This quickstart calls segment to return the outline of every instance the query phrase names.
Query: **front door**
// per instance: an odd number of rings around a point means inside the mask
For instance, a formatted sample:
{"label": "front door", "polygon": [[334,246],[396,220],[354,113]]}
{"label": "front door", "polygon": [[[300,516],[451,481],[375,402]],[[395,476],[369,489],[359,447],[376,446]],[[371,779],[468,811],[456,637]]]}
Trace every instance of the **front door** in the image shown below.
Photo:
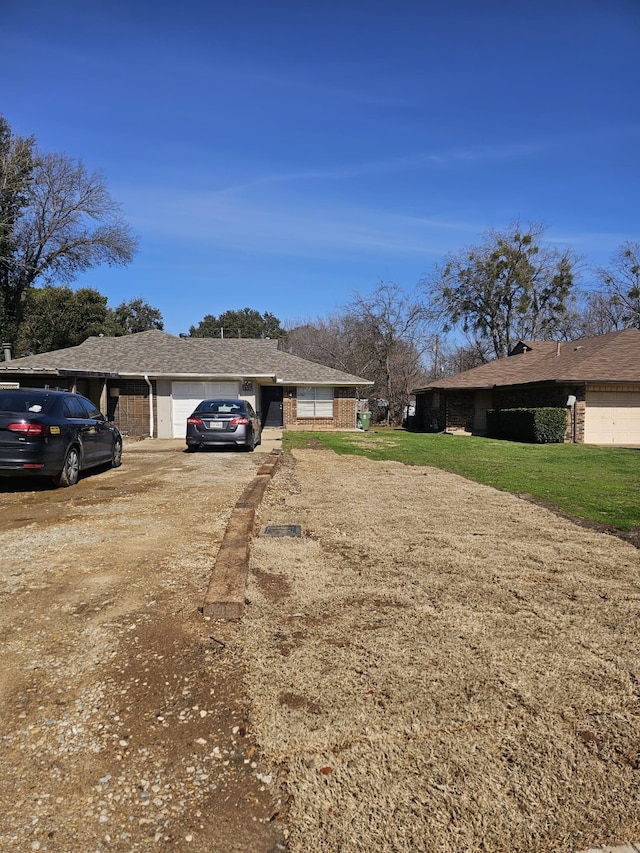
{"label": "front door", "polygon": [[278,386],[262,386],[261,391],[261,418],[263,427],[284,427],[283,410],[283,388]]}
{"label": "front door", "polygon": [[474,408],[473,431],[474,434],[486,435],[487,429],[487,409],[492,408],[492,392],[489,390],[479,390],[475,392]]}

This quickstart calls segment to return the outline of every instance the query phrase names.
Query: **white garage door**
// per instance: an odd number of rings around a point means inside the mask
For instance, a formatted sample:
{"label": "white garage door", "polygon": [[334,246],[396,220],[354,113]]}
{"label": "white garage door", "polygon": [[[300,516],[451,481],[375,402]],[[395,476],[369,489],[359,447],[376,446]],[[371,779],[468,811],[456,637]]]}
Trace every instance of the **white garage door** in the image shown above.
{"label": "white garage door", "polygon": [[172,382],[172,422],[173,438],[183,438],[186,431],[186,420],[196,407],[198,403],[205,399],[220,397],[228,397],[234,399],[238,397],[239,389],[239,382]]}
{"label": "white garage door", "polygon": [[635,444],[640,445],[640,391],[616,390],[597,391],[587,390],[586,401],[585,426],[585,443],[596,444]]}

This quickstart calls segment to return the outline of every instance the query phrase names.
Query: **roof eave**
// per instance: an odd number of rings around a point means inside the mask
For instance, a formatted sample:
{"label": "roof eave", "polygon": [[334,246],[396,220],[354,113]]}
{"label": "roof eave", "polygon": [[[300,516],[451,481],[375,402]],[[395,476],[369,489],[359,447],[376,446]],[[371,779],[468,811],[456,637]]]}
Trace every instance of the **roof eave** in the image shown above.
{"label": "roof eave", "polygon": [[373,381],[365,380],[345,380],[339,379],[327,380],[305,379],[283,379],[276,377],[274,382],[278,385],[309,386],[307,385],[333,387],[337,386],[346,387],[354,387],[371,386],[375,384]]}
{"label": "roof eave", "polygon": [[255,374],[242,372],[226,373],[211,371],[203,371],[184,373],[177,373],[151,370],[134,372],[124,371],[119,372],[118,376],[122,378],[138,378],[146,375],[151,378],[158,379],[200,379],[205,378],[209,379],[213,377],[217,379],[228,380],[238,380],[257,379],[274,381],[275,377],[271,374]]}

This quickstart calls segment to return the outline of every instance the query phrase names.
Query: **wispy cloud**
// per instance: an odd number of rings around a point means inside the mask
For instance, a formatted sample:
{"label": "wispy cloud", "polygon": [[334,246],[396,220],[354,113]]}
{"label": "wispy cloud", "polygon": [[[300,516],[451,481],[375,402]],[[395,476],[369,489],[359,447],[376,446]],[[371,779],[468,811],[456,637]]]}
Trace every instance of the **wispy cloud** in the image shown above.
{"label": "wispy cloud", "polygon": [[298,201],[276,205],[228,197],[215,193],[195,193],[139,190],[131,193],[125,203],[128,218],[134,229],[157,238],[259,253],[309,257],[341,256],[350,253],[408,253],[430,256],[442,254],[442,245],[455,244],[475,229],[476,225],[439,218],[405,216],[378,210],[342,206],[334,211],[331,206],[305,205]]}
{"label": "wispy cloud", "polygon": [[216,192],[220,194],[234,194],[269,185],[305,183],[310,182],[336,182],[376,175],[387,175],[443,169],[458,165],[523,160],[558,147],[566,147],[576,144],[576,138],[557,137],[553,138],[498,144],[489,144],[410,153],[405,155],[367,160],[323,167],[270,172],[224,186]]}

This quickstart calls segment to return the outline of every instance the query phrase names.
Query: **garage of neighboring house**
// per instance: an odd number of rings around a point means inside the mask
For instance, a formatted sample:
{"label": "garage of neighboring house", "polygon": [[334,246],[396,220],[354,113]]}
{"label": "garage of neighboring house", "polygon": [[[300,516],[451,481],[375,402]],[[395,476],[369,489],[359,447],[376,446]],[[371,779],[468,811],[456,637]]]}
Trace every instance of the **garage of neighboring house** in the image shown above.
{"label": "garage of neighboring house", "polygon": [[463,431],[486,434],[487,409],[529,408],[552,407],[565,409],[567,413],[566,441],[592,444],[640,446],[640,329],[627,329],[599,336],[572,341],[519,341],[508,356],[449,377],[443,377],[422,388],[416,389],[416,429]]}
{"label": "garage of neighboring house", "polygon": [[187,419],[202,400],[219,397],[235,399],[239,397],[239,382],[190,382],[174,381],[171,386],[172,408],[172,433],[174,438],[184,437]]}
{"label": "garage of neighboring house", "polygon": [[640,387],[633,389],[617,386],[609,387],[596,385],[587,387],[585,398],[585,410],[584,439],[585,443],[600,444],[636,444],[640,436]]}

